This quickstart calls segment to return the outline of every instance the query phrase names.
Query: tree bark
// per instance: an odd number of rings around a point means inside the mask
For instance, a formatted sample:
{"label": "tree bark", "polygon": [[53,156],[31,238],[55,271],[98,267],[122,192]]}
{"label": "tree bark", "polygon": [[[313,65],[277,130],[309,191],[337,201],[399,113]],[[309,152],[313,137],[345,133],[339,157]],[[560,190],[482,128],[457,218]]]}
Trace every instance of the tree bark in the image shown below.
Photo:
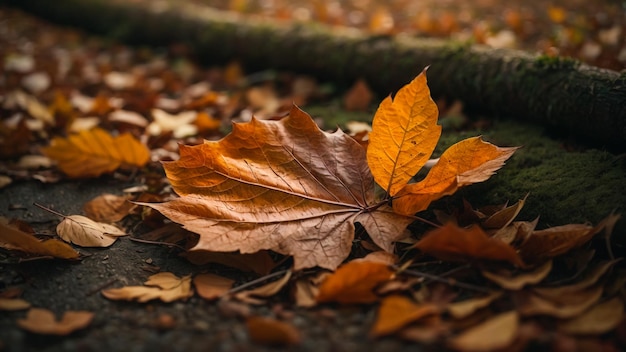
{"label": "tree bark", "polygon": [[385,94],[396,90],[409,81],[425,67],[429,66],[429,83],[433,96],[459,99],[469,107],[493,114],[541,124],[563,135],[575,138],[577,142],[620,152],[626,151],[626,74],[582,64],[572,59],[548,57],[510,50],[499,50],[444,41],[401,36],[368,36],[355,30],[331,28],[313,24],[287,24],[241,16],[191,4],[184,1],[132,2],[117,0],[2,0],[54,21],[82,28],[131,43],[162,45],[181,42],[189,45],[204,63],[219,63],[238,58],[248,67],[258,69],[272,68],[294,70],[338,82],[350,82],[361,76],[375,89]]}

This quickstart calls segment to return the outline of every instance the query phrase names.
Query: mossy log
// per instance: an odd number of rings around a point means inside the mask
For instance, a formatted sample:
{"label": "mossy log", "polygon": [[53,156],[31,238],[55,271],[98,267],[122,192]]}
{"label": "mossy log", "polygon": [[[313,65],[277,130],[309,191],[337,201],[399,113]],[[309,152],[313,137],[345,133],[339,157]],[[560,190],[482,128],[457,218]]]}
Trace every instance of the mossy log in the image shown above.
{"label": "mossy log", "polygon": [[497,50],[439,40],[421,39],[405,36],[368,36],[356,30],[331,28],[319,25],[281,23],[241,16],[191,4],[185,1],[130,2],[118,0],[3,0],[8,3],[54,21],[79,27],[128,42],[151,45],[164,45],[183,42],[193,48],[198,57],[208,64],[224,62],[235,58],[254,69],[274,68],[295,70],[338,82],[350,82],[360,77],[364,78],[379,92],[386,94],[396,90],[429,65],[429,84],[434,96],[460,99],[469,107],[498,116],[512,117],[524,121],[539,123],[562,135],[574,138],[576,142],[620,152],[626,151],[626,74],[585,65],[571,59],[546,57],[513,50]]}

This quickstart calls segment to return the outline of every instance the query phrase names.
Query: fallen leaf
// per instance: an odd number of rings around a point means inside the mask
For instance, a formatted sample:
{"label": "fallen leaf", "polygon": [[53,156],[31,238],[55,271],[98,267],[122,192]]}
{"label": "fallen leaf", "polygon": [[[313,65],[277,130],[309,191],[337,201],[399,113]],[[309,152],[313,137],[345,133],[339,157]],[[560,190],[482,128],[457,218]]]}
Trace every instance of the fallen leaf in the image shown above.
{"label": "fallen leaf", "polygon": [[185,299],[192,296],[193,292],[191,288],[191,275],[180,278],[173,274],[168,272],[163,272],[150,276],[143,286],[128,286],[120,288],[109,289],[101,291],[102,295],[107,298],[113,300],[135,300],[139,302],[144,303],[154,299],[159,299],[164,302],[171,302],[176,300]]}
{"label": "fallen leaf", "polygon": [[32,308],[27,313],[26,318],[17,320],[17,325],[26,330],[32,333],[48,335],[57,335],[61,336],[68,335],[74,331],[86,328],[90,324],[94,317],[94,313],[86,311],[68,311],[63,314],[61,320],[57,320],[52,312],[46,309],[38,308]]}
{"label": "fallen leaf", "polygon": [[253,289],[249,290],[242,291],[234,294],[234,298],[241,301],[251,304],[261,304],[265,303],[266,299],[273,296],[283,289],[287,285],[293,273],[290,269],[281,279],[277,280],[271,282]]}
{"label": "fallen leaf", "polygon": [[352,261],[340,267],[332,274],[325,279],[320,286],[317,302],[335,302],[347,304],[360,303],[372,303],[378,301],[380,297],[374,293],[374,289],[381,284],[389,280],[392,276],[393,272],[388,265],[383,263],[370,261]]}
{"label": "fallen leaf", "polygon": [[619,297],[615,297],[607,301],[598,304],[575,318],[568,320],[559,322],[558,327],[559,331],[570,334],[581,335],[598,335],[606,333],[616,328],[622,321],[624,317],[624,303]]}
{"label": "fallen leaf", "polygon": [[298,330],[288,323],[282,322],[275,319],[256,316],[251,316],[246,319],[246,325],[250,339],[253,343],[274,346],[291,346],[300,344],[301,340],[301,336]]}
{"label": "fallen leaf", "polygon": [[195,265],[204,265],[210,263],[215,263],[235,268],[245,272],[254,272],[260,275],[265,275],[269,274],[276,264],[267,251],[261,251],[253,253],[248,253],[244,254],[238,253],[232,253],[214,252],[202,250],[193,250],[185,253],[185,258]]}
{"label": "fallen leaf", "polygon": [[508,290],[520,290],[525,286],[531,284],[536,284],[542,281],[549,274],[552,269],[552,261],[548,261],[532,271],[513,274],[509,272],[497,273],[485,270],[480,271],[483,276],[491,281],[496,283],[501,287]]}
{"label": "fallen leaf", "polygon": [[29,302],[22,299],[14,298],[0,298],[0,311],[12,311],[23,310],[27,309],[31,307],[31,305]]}
{"label": "fallen leaf", "polygon": [[514,311],[510,311],[493,317],[486,321],[465,331],[451,340],[449,344],[452,348],[463,351],[490,351],[504,348],[512,344],[517,334],[519,323],[519,318],[518,313]]}
{"label": "fallen leaf", "polygon": [[318,296],[319,292],[319,285],[332,273],[326,272],[320,272],[313,276],[307,276],[300,278],[295,281],[294,288],[294,297],[297,307],[304,307],[308,308],[317,305],[316,297]]}
{"label": "fallen leaf", "polygon": [[115,170],[122,166],[131,166],[140,167],[146,164],[150,158],[150,151],[130,134],[124,134],[114,137],[104,130],[99,128],[89,130],[70,135],[67,139],[58,137],[53,138],[50,146],[42,149],[44,154],[57,162],[60,169],[69,176],[74,178],[87,177],[95,177]]}
{"label": "fallen leaf", "polygon": [[75,259],[79,258],[80,254],[67,244],[61,241],[55,239],[51,239],[44,241],[40,241],[32,235],[16,229],[10,226],[0,223],[0,247],[12,250],[18,250],[30,255],[48,256],[56,258],[67,259]]}
{"label": "fallen leaf", "polygon": [[127,196],[119,196],[112,194],[102,194],[84,204],[83,206],[86,216],[98,222],[106,222],[111,223],[120,221],[132,211],[137,206],[129,201]]}
{"label": "fallen leaf", "polygon": [[[479,137],[473,137],[454,144],[445,151],[423,180],[417,183],[409,184],[397,193],[393,201],[393,208],[397,213],[410,215],[424,210],[434,201],[444,196],[453,194],[461,187],[486,180],[505,164],[504,163],[518,148],[501,148],[484,141]],[[371,136],[368,151],[372,148],[375,139]]]}
{"label": "fallen leaf", "polygon": [[[343,104],[346,110],[351,111],[367,111],[370,107],[371,102],[373,98],[373,94],[365,80],[359,78],[354,84],[345,94],[343,100]],[[358,133],[355,131],[351,130],[352,133]]]}
{"label": "fallen leaf", "polygon": [[500,229],[504,228],[510,224],[517,216],[523,207],[528,196],[528,194],[525,198],[520,200],[515,204],[498,211],[482,221],[481,226],[488,229]]}
{"label": "fallen leaf", "polygon": [[255,119],[248,123],[234,125],[233,133],[221,140],[192,147],[180,146],[181,159],[163,164],[174,189],[181,197],[166,203],[140,203],[155,209],[192,232],[200,234],[199,242],[193,249],[226,252],[238,250],[245,254],[267,249],[293,256],[295,270],[316,266],[335,269],[349,254],[354,236],[354,222],[360,222],[377,245],[388,251],[393,251],[392,242],[404,235],[403,231],[414,219],[394,214],[388,206],[378,204],[376,211],[364,211],[375,204],[373,180],[365,161],[365,152],[359,144],[340,130],[332,134],[321,132],[310,116],[294,106],[289,116],[279,121],[262,121]]}
{"label": "fallen leaf", "polygon": [[445,307],[450,315],[457,319],[461,319],[465,318],[469,316],[478,310],[484,308],[488,306],[494,301],[499,298],[503,295],[503,291],[494,291],[486,296],[482,297],[473,298],[462,301],[450,303]]}
{"label": "fallen leaf", "polygon": [[115,226],[94,221],[86,217],[79,215],[71,215],[64,218],[57,226],[57,234],[64,240],[83,247],[107,247],[111,245],[116,241],[118,237],[127,235],[126,233]]}
{"label": "fallen leaf", "polygon": [[226,278],[213,274],[207,273],[202,273],[204,274],[199,274],[194,277],[193,283],[199,296],[205,299],[210,300],[214,300],[222,296],[227,293],[232,287],[235,281],[230,279]]}
{"label": "fallen leaf", "polygon": [[507,244],[499,240],[488,237],[480,227],[474,226],[468,229],[461,228],[453,224],[449,223],[427,233],[415,246],[425,253],[444,260],[457,261],[474,261],[478,260],[501,261],[505,261],[522,268],[524,264],[514,249]]}
{"label": "fallen leaf", "polygon": [[393,99],[390,95],[382,101],[373,119],[370,141],[367,152],[367,160],[376,183],[392,196],[396,195],[421,168],[429,158],[437,143],[441,133],[441,126],[437,125],[438,112],[436,104],[431,98],[429,89],[427,85],[425,70],[410,83],[398,91]]}
{"label": "fallen leaf", "polygon": [[518,291],[514,297],[517,302],[517,310],[523,316],[528,316],[545,315],[563,319],[575,317],[579,315],[591,307],[601,298],[603,290],[602,285],[571,293],[564,296],[560,295],[548,294],[546,293],[557,293],[544,291],[541,295],[535,292],[529,291]]}
{"label": "fallen leaf", "polygon": [[622,259],[616,259],[618,260],[608,261],[592,264],[589,269],[584,272],[579,280],[574,283],[567,285],[562,285],[554,287],[538,287],[532,288],[535,292],[543,296],[550,297],[556,297],[574,294],[579,291],[586,289],[596,284],[600,278],[604,276],[615,264]]}
{"label": "fallen leaf", "polygon": [[384,298],[381,303],[376,321],[369,333],[370,337],[379,337],[389,335],[399,331],[403,327],[424,317],[439,313],[439,306],[431,304],[418,304],[406,297],[397,295],[393,295]]}

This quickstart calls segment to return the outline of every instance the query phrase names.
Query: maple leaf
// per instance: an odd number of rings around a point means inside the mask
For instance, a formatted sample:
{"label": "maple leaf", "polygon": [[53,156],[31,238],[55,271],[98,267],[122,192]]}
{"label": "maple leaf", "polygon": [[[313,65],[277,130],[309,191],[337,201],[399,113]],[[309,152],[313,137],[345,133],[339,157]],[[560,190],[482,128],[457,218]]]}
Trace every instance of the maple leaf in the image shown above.
{"label": "maple leaf", "polygon": [[96,177],[102,174],[113,171],[122,166],[132,166],[141,167],[149,161],[150,153],[146,146],[141,143],[129,134],[124,134],[114,137],[100,127],[70,135],[66,138],[57,137],[53,139],[50,146],[42,149],[44,154],[57,162],[60,169],[69,176],[75,178],[86,177]]}
{"label": "maple leaf", "polygon": [[[388,205],[376,203],[372,176],[366,162],[364,149],[354,140],[340,130],[334,133],[327,133],[320,130],[308,114],[294,106],[288,117],[279,121],[263,121],[255,119],[248,123],[235,124],[232,133],[221,140],[196,146],[180,146],[180,160],[164,164],[167,176],[174,189],[181,197],[165,203],[140,203],[151,207],[193,232],[200,234],[199,243],[193,248],[214,251],[237,251],[251,253],[266,249],[294,256],[296,270],[317,265],[333,270],[349,255],[354,235],[354,222],[361,223],[379,247],[392,252],[392,242],[402,236],[403,231],[414,218],[395,214]],[[368,211],[377,206],[376,211]]]}
{"label": "maple leaf", "polygon": [[[453,192],[461,186],[486,180],[513,152],[515,148],[498,148],[477,138],[463,141],[448,149],[423,182],[407,184],[428,160],[440,136],[441,127],[437,125],[437,108],[431,98],[424,71],[419,76],[397,93],[393,100],[390,96],[382,102],[374,118],[373,129],[367,151],[341,130],[331,133],[322,132],[308,115],[294,105],[288,117],[279,121],[263,121],[253,118],[250,123],[235,124],[232,133],[219,141],[209,141],[197,146],[180,146],[180,160],[163,164],[167,177],[180,198],[161,204],[139,203],[152,207],[190,231],[200,234],[199,242],[192,250],[256,252],[265,249],[294,256],[294,270],[317,266],[333,270],[348,256],[354,236],[355,223],[361,224],[378,247],[393,253],[393,243],[404,236],[405,229],[414,219],[413,214],[426,208],[431,201]],[[376,199],[374,181],[386,190],[388,197]]]}

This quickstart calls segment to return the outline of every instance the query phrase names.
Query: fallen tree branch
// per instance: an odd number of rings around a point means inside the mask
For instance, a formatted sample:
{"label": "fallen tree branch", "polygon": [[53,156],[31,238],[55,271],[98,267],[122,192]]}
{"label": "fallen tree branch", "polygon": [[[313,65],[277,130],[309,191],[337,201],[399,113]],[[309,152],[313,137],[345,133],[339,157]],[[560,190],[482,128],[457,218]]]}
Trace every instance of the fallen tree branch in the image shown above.
{"label": "fallen tree branch", "polygon": [[237,15],[183,2],[131,2],[96,0],[25,1],[5,0],[10,4],[64,24],[72,25],[128,42],[152,45],[167,45],[175,42],[188,44],[205,63],[219,63],[237,58],[252,69],[278,68],[314,74],[321,78],[346,83],[362,76],[377,90],[385,94],[396,90],[429,65],[430,85],[433,96],[460,99],[469,107],[492,114],[541,124],[562,135],[576,138],[577,142],[621,152],[626,151],[626,74],[590,66],[565,58],[553,58],[510,50],[498,50],[437,40],[419,39],[406,36],[389,37],[385,36],[372,37],[355,30],[331,28],[319,25],[279,23]]}

